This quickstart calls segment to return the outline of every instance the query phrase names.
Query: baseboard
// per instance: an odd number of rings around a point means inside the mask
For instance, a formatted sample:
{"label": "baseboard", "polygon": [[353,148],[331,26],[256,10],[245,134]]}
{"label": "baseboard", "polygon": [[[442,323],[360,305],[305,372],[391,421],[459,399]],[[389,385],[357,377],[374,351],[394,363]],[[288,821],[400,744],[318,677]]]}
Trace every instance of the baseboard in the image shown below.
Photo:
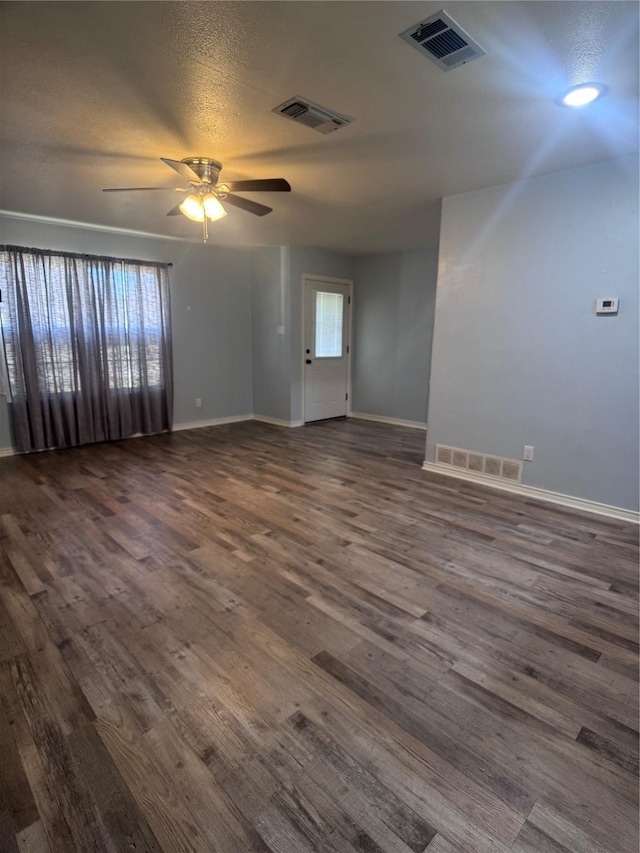
{"label": "baseboard", "polygon": [[231,416],[193,422],[186,422],[175,424],[173,426],[173,431],[177,431],[188,430],[212,426],[216,426],[240,422],[252,420],[254,415],[249,414],[243,415]]}
{"label": "baseboard", "polygon": [[252,419],[263,423],[290,428],[300,427],[304,425],[304,421],[290,421],[288,420],[275,418],[268,416],[253,414]]}
{"label": "baseboard", "polygon": [[[304,421],[288,421],[260,415],[247,414],[196,421],[194,422],[184,422],[173,424],[173,432],[182,431],[202,428],[214,426],[218,426],[254,420],[278,426],[290,428],[298,427],[304,425]],[[0,458],[16,455],[16,451],[11,448],[0,448]],[[140,433],[128,438],[145,437],[147,434]]]}
{"label": "baseboard", "polygon": [[422,466],[424,470],[489,487],[533,499],[555,504],[636,524],[640,524],[640,513],[627,509],[559,493],[536,487],[494,479],[478,473],[465,470],[458,470],[448,466],[425,461]]}
{"label": "baseboard", "polygon": [[377,415],[355,412],[348,413],[348,417],[358,419],[373,421],[393,425],[423,430],[427,430],[427,423],[387,417]]}
{"label": "baseboard", "polygon": [[303,421],[291,421],[283,419],[274,418],[269,416],[253,414],[248,414],[244,415],[232,416],[208,420],[176,424],[173,428],[174,431],[193,429],[204,427],[222,425],[253,420],[272,425],[290,428],[302,426],[304,425]]}

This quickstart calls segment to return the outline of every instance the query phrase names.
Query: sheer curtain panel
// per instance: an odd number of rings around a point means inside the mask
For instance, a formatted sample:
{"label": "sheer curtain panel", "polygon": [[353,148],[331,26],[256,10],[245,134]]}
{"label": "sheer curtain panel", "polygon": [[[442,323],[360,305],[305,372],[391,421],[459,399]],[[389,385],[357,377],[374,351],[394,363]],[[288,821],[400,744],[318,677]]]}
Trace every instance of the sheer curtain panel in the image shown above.
{"label": "sheer curtain panel", "polygon": [[172,430],[172,352],[168,268],[166,264],[74,254],[11,246],[0,246],[0,322],[6,382],[6,391],[15,448],[22,452],[64,447]]}

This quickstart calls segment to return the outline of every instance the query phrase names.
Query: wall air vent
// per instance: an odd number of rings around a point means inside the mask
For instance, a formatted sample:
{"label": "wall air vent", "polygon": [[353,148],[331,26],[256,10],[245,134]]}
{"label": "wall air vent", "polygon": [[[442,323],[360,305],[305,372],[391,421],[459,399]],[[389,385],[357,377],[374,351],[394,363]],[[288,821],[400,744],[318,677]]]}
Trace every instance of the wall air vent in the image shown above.
{"label": "wall air vent", "polygon": [[399,36],[431,60],[443,70],[447,71],[467,63],[486,54],[485,50],[473,39],[443,10],[402,32]]}
{"label": "wall air vent", "polygon": [[477,474],[520,482],[522,477],[522,461],[482,454],[448,446],[436,445],[436,465],[466,469]]}
{"label": "wall air vent", "polygon": [[352,120],[344,116],[339,115],[299,97],[293,97],[271,111],[283,116],[323,134],[327,134],[349,124]]}

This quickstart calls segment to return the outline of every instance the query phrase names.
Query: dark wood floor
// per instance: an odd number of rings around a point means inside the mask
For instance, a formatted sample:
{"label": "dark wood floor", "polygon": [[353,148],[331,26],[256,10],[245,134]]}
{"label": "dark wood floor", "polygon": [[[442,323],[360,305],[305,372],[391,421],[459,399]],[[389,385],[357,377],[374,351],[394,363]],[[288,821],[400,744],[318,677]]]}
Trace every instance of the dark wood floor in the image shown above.
{"label": "dark wood floor", "polygon": [[335,851],[463,853],[623,853],[637,850],[637,580],[637,531],[627,524],[537,503],[421,471],[424,433],[353,420],[328,422],[293,430],[247,423],[0,461],[0,850],[5,851],[199,851],[297,853]]}

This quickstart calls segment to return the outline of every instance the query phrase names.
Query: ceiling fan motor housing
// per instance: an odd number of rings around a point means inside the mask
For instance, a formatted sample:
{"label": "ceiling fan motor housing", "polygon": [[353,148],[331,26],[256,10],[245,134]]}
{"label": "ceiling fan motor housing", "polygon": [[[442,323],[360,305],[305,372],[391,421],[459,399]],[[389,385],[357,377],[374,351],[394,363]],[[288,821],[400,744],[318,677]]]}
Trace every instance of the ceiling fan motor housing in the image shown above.
{"label": "ceiling fan motor housing", "polygon": [[187,157],[181,161],[189,166],[198,176],[202,182],[214,186],[217,184],[219,174],[222,168],[222,164],[218,161],[209,158],[197,157]]}

